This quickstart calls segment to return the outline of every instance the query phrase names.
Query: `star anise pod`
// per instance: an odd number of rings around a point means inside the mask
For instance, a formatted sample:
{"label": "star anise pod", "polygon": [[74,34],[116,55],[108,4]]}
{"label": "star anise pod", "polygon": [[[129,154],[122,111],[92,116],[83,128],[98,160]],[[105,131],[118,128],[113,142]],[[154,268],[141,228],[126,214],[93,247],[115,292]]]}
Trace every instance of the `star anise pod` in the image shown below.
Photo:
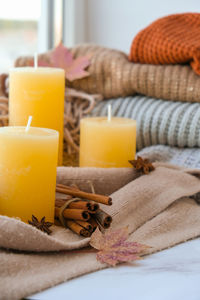
{"label": "star anise pod", "polygon": [[143,159],[143,158],[139,156],[138,155],[136,160],[129,160],[129,163],[132,164],[132,165],[136,170],[137,171],[141,172],[145,174],[148,174],[156,168],[152,165],[152,163],[147,159]]}
{"label": "star anise pod", "polygon": [[45,222],[45,216],[39,221],[33,214],[32,216],[32,221],[28,220],[28,223],[33,226],[42,231],[48,234],[52,233],[52,231],[48,228],[50,227],[54,224],[50,222]]}

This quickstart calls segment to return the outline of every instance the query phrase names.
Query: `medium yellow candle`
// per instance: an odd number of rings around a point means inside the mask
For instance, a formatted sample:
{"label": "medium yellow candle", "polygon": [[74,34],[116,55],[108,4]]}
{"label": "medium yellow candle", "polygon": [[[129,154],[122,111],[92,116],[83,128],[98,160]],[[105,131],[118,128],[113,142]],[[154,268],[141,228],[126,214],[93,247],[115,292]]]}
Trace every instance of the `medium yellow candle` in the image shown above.
{"label": "medium yellow candle", "polygon": [[136,148],[136,121],[130,119],[124,118],[118,118],[114,117],[110,120],[105,117],[98,117],[96,118],[86,118],[81,120],[80,135],[80,167],[100,167],[104,168],[119,167],[131,167],[128,160],[134,159]]}
{"label": "medium yellow candle", "polygon": [[58,151],[58,143],[59,133],[54,130],[42,128],[32,127],[26,132],[24,127],[2,127],[0,130],[0,214],[12,217],[19,217],[22,221],[26,222],[31,219],[32,214],[41,219],[44,215],[48,221],[53,222],[54,218],[55,193],[56,177],[56,171]]}
{"label": "medium yellow candle", "polygon": [[10,70],[10,79],[9,86],[10,84],[9,103],[9,125],[14,126],[25,126],[27,122],[28,116],[32,115],[33,117],[32,126],[38,127],[49,128],[59,131],[60,136],[59,139],[59,155],[58,164],[62,166],[63,146],[63,129],[64,107],[65,74],[63,69],[40,67],[36,68],[32,67],[25,67],[23,68],[15,68]]}

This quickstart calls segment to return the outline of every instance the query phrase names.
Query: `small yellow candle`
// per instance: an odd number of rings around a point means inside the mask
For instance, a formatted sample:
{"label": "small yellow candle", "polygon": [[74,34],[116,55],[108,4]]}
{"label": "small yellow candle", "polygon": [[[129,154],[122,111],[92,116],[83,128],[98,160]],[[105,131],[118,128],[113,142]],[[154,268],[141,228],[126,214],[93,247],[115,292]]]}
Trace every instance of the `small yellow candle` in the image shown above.
{"label": "small yellow candle", "polygon": [[129,160],[134,159],[135,155],[136,147],[136,121],[130,119],[124,118],[119,118],[115,117],[111,118],[109,113],[108,118],[104,117],[90,118],[86,118],[81,120],[80,134],[80,167],[100,167],[104,168],[119,167],[132,167],[128,161]]}
{"label": "small yellow candle", "polygon": [[58,151],[58,141],[59,135],[57,131],[43,128],[30,127],[26,132],[26,127],[2,127],[0,130],[0,214],[12,217],[19,217],[22,221],[26,222],[31,219],[32,214],[41,219],[44,215],[48,221],[53,222],[54,218],[55,193],[56,177],[56,171]]}
{"label": "small yellow candle", "polygon": [[62,166],[63,146],[63,129],[64,107],[64,100],[65,78],[64,71],[63,69],[40,67],[26,67],[22,68],[13,68],[10,72],[9,114],[9,125],[14,126],[25,126],[29,115],[33,116],[32,126],[38,127],[49,128],[59,131],[60,136],[59,139],[59,155],[58,164]]}

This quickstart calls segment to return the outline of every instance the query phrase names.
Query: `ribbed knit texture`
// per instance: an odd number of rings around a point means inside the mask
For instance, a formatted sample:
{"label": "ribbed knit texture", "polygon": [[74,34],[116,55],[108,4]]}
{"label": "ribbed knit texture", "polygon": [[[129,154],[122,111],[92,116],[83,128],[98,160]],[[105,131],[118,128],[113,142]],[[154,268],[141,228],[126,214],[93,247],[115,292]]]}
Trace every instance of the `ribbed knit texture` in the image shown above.
{"label": "ribbed knit texture", "polygon": [[96,106],[91,115],[94,116],[103,116],[107,115],[107,108],[108,104],[112,104],[112,112],[113,116],[124,117],[135,119],[137,122],[137,149],[141,149],[150,145],[163,144],[182,147],[200,147],[200,104],[196,103],[168,102],[170,101],[157,100],[142,96],[137,96],[133,97],[121,98],[101,102]]}
{"label": "ribbed knit texture", "polygon": [[[91,58],[91,63],[88,69],[90,76],[82,79],[71,82],[66,82],[67,86],[80,90],[90,94],[101,94],[104,99],[131,96],[135,94],[141,94],[156,98],[165,99],[175,101],[181,101],[200,102],[200,76],[196,75],[191,68],[192,67],[179,65],[171,66],[159,66],[144,64],[139,64],[131,63],[125,53],[118,51],[94,45],[80,45],[71,49],[75,57],[79,57],[85,55],[89,55]],[[16,62],[16,66],[22,66],[27,65],[31,62],[31,57],[21,57]],[[38,57],[43,58],[43,60],[48,58],[48,53]]]}
{"label": "ribbed knit texture", "polygon": [[200,148],[179,148],[162,145],[157,145],[153,146],[147,147],[138,152],[137,155],[144,157],[146,157],[153,162],[164,161],[168,163],[186,167],[191,168],[196,168],[200,169]]}
{"label": "ribbed knit texture", "polygon": [[174,64],[191,62],[191,66],[196,73],[200,75],[200,13],[185,13],[183,14],[176,14],[161,18],[151,24],[146,28],[138,33],[134,39],[131,48],[129,57],[131,61],[136,62],[152,64]]}

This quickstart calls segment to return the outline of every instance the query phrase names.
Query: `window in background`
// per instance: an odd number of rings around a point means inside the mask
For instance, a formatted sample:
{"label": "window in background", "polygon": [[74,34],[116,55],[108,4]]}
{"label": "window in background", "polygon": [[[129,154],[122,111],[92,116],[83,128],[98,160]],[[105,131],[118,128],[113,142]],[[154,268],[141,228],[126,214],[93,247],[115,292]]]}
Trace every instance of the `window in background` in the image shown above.
{"label": "window in background", "polygon": [[63,10],[64,8],[64,4],[66,0],[56,0],[55,2],[54,0],[54,5],[53,10],[54,8],[54,17],[53,15],[54,21],[54,33],[53,31],[54,36],[53,45],[55,46],[59,44],[62,39],[63,41],[63,26],[64,26],[63,22],[64,14]]}
{"label": "window in background", "polygon": [[25,55],[31,55],[37,51],[38,45],[38,24],[41,12],[41,0],[28,1],[26,0],[19,0],[15,1],[11,0],[0,0],[0,8],[1,6],[0,15],[0,73],[4,72],[8,72],[9,68],[13,66],[15,60],[18,56]]}

